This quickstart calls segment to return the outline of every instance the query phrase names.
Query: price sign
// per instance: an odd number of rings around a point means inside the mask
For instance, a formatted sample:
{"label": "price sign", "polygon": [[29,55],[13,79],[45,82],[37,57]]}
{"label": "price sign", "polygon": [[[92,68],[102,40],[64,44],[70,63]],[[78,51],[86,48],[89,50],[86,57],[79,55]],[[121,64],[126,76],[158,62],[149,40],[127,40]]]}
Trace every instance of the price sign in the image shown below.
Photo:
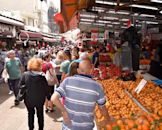
{"label": "price sign", "polygon": [[135,91],[138,95],[142,89],[143,89],[147,82],[146,80],[142,79],[138,86],[136,87]]}

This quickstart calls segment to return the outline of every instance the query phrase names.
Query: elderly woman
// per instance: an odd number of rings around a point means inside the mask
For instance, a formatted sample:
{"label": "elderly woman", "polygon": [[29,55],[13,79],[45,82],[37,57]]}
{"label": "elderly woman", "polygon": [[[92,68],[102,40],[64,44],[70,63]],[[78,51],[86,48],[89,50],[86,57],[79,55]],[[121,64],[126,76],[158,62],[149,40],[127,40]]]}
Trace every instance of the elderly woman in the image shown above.
{"label": "elderly woman", "polygon": [[49,95],[48,88],[48,84],[45,77],[42,72],[42,65],[43,61],[39,58],[31,58],[28,62],[28,63],[27,67],[28,71],[24,73],[20,81],[20,89],[24,84],[26,88],[26,92],[24,98],[24,102],[28,111],[28,122],[29,130],[33,130],[34,128],[34,117],[35,111],[36,109],[38,119],[39,129],[39,130],[43,130],[44,124],[44,119],[43,108],[45,101],[46,97]]}

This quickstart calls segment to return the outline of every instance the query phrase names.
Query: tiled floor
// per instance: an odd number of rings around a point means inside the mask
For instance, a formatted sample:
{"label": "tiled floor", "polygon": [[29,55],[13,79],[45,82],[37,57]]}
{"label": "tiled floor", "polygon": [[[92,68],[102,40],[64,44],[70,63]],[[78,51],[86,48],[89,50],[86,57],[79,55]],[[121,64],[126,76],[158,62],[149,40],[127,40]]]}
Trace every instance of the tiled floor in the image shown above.
{"label": "tiled floor", "polygon": [[[0,84],[0,130],[28,130],[27,119],[27,112],[23,102],[18,106],[16,108],[14,105],[14,96],[12,95],[8,95],[8,87],[4,84]],[[44,130],[61,130],[61,123],[56,121],[56,119],[60,117],[59,113],[61,113],[58,111],[53,112],[55,113],[44,113],[44,120],[45,127],[44,125]],[[36,115],[35,118],[35,130],[38,130],[37,119]]]}

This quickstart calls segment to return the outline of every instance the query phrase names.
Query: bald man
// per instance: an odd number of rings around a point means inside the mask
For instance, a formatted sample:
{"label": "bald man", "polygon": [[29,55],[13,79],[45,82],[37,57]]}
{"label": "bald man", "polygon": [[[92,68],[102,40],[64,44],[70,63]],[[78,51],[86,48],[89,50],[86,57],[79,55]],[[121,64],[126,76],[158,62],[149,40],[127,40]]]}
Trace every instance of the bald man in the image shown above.
{"label": "bald man", "polygon": [[[63,126],[62,130],[93,130],[94,124],[94,114],[95,105],[97,104],[101,107],[103,114],[107,116],[107,120],[110,120],[108,113],[104,105],[106,101],[101,85],[97,82],[93,80],[91,76],[92,66],[89,60],[85,60],[80,62],[79,66],[78,71],[79,74],[71,77],[66,78],[60,85],[59,87],[53,95],[51,100],[52,100],[55,105],[60,109],[63,115]],[[65,97],[65,104],[64,107],[61,103],[59,99],[61,97]]]}

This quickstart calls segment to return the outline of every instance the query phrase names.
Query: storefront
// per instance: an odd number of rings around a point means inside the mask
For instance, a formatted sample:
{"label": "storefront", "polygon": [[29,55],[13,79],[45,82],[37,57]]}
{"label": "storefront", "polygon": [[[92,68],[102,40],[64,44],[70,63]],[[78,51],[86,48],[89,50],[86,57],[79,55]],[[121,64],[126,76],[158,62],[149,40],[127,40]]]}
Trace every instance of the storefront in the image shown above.
{"label": "storefront", "polygon": [[2,50],[6,48],[12,48],[13,44],[14,45],[16,38],[18,30],[23,28],[24,27],[24,23],[20,21],[4,16],[0,15],[0,49],[2,49]]}

